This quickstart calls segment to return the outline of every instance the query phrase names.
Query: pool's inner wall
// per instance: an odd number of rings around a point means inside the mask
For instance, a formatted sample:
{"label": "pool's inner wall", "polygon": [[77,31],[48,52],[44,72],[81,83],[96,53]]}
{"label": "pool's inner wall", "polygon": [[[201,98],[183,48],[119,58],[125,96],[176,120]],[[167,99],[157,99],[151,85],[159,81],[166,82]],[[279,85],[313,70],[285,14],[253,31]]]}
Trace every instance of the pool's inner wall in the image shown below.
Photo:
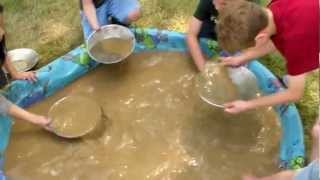
{"label": "pool's inner wall", "polygon": [[[36,102],[40,101],[56,92],[96,67],[98,64],[93,61],[87,63],[83,63],[80,57],[84,50],[83,48],[79,47],[58,58],[51,63],[37,70],[38,81],[35,83],[30,83],[26,81],[14,81],[6,88],[3,93],[8,99],[22,107],[27,107]],[[303,135],[303,131],[300,116],[294,104],[284,104],[274,107],[280,118],[282,130],[282,137],[279,155],[279,165],[284,168],[297,168],[303,166],[303,160],[305,155]],[[136,39],[136,43],[135,52],[152,51],[170,51],[185,52],[187,48],[185,41],[185,34],[175,32],[152,29],[133,29]],[[257,61],[251,61],[247,66],[256,76],[260,87],[264,95],[275,93],[284,90],[276,77],[265,67]],[[4,153],[9,141],[11,125],[11,121],[10,117],[4,116],[0,116],[0,180],[1,180],[1,171],[4,157]],[[201,46],[204,52],[210,56],[217,55],[217,42],[205,39],[201,39]]]}

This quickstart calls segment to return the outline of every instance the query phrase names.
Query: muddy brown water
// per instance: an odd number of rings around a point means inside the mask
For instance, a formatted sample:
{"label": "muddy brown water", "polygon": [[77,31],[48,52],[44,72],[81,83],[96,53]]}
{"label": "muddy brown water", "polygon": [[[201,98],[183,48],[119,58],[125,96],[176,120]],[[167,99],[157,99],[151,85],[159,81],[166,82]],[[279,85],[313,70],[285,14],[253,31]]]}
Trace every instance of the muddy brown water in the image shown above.
{"label": "muddy brown water", "polygon": [[205,103],[200,99],[195,91],[194,80],[196,73],[192,60],[186,55],[181,53],[142,53],[132,55],[124,63],[99,67],[48,99],[33,106],[28,110],[37,113],[46,114],[52,104],[61,98],[70,95],[85,95],[94,99],[103,107],[104,117],[93,133],[76,140],[69,140],[61,138],[23,121],[16,120],[13,126],[9,147],[6,152],[5,170],[10,179],[16,180],[149,180],[238,180],[243,173],[253,172],[262,176],[277,171],[278,146],[280,131],[276,114],[272,110],[267,108],[235,115],[226,114],[222,111]]}
{"label": "muddy brown water", "polygon": [[131,52],[133,42],[131,40],[118,38],[111,38],[100,41],[96,44],[90,49],[90,53],[100,62],[105,62],[105,63],[117,61],[124,58],[125,57]]}

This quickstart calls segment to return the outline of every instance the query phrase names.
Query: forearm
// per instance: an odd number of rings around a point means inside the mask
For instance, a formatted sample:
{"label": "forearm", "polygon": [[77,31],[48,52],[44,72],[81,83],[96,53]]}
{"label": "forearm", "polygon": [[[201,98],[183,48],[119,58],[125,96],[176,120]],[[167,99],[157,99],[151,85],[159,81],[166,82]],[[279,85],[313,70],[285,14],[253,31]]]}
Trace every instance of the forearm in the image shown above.
{"label": "forearm", "polygon": [[21,119],[26,120],[32,123],[37,124],[39,123],[35,120],[37,117],[38,116],[25,110],[21,108],[16,105],[12,104],[9,109],[8,112],[8,114],[18,119]]}
{"label": "forearm", "polygon": [[288,87],[289,88],[284,91],[279,92],[272,95],[262,97],[255,99],[249,101],[249,105],[250,109],[257,107],[266,106],[271,106],[279,104],[282,104],[290,102],[295,102],[299,100],[303,95],[304,91],[304,87],[306,74],[300,74],[302,75],[292,76],[288,76]]}
{"label": "forearm", "polygon": [[98,20],[97,21],[96,9],[93,3],[94,2],[91,2],[83,1],[83,11],[88,20],[89,23],[93,30],[94,29],[95,29],[99,27],[100,26]]}
{"label": "forearm", "polygon": [[244,50],[243,50],[241,55],[244,62],[247,62],[251,60],[259,58],[268,54],[276,50],[276,49],[272,41],[270,40],[267,41],[267,42],[262,45],[257,46]]}
{"label": "forearm", "polygon": [[7,55],[4,63],[4,66],[7,71],[11,76],[11,77],[15,77],[18,73],[17,69],[14,67],[9,57]]}
{"label": "forearm", "polygon": [[5,115],[9,115],[14,117],[18,119],[23,119],[28,121],[32,123],[38,123],[35,121],[36,117],[37,116],[29,112],[24,110],[16,105],[15,105],[5,98],[4,96],[0,95],[0,114]]}
{"label": "forearm", "polygon": [[189,50],[190,53],[198,69],[199,70],[201,71],[204,67],[205,63],[205,59],[200,47],[199,42],[196,36],[192,34],[188,34],[187,37],[187,43]]}
{"label": "forearm", "polygon": [[291,91],[292,90],[286,90],[272,95],[260,97],[255,99],[251,100],[248,101],[250,109],[267,106],[271,106],[275,105],[288,103],[291,102],[295,102],[300,99],[302,95],[300,93]]}

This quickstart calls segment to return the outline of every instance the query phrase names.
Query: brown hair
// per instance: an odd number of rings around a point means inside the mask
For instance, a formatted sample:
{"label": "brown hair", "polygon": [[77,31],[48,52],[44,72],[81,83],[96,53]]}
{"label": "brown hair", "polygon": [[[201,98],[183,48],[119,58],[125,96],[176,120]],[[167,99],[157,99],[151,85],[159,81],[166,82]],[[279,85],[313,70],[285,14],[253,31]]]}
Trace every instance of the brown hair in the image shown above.
{"label": "brown hair", "polygon": [[4,9],[3,5],[1,3],[0,5],[0,14],[2,14]]}
{"label": "brown hair", "polygon": [[220,11],[218,23],[217,27],[218,41],[221,48],[230,52],[232,52],[254,46],[255,44],[255,38],[261,30],[267,27],[268,23],[268,16],[266,11],[261,7],[255,3],[242,0],[234,0],[232,1],[228,1],[221,11]]}

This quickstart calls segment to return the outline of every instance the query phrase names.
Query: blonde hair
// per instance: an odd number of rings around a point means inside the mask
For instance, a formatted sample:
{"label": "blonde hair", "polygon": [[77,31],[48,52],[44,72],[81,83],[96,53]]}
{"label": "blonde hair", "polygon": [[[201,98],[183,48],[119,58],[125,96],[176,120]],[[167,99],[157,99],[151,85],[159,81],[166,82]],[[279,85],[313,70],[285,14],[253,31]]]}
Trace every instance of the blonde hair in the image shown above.
{"label": "blonde hair", "polygon": [[234,52],[238,50],[245,49],[251,47],[255,45],[255,38],[261,30],[267,27],[268,23],[268,16],[266,11],[261,7],[255,3],[242,0],[234,0],[232,1],[227,1],[225,5],[219,13],[219,18],[217,26],[218,41],[221,48],[230,52]]}

